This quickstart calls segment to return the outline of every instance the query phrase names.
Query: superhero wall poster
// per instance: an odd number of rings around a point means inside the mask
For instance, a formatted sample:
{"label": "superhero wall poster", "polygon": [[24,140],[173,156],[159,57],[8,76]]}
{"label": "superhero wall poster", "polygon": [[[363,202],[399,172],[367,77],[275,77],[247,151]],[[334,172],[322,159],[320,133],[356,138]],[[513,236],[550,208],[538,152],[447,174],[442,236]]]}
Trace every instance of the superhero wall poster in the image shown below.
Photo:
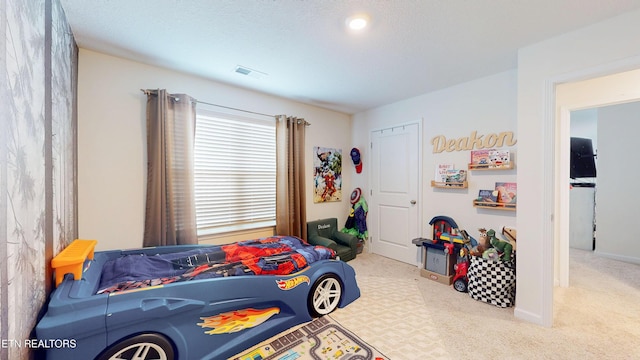
{"label": "superhero wall poster", "polygon": [[341,201],[342,197],[342,178],[341,174],[342,166],[342,153],[341,149],[336,149],[316,146],[314,149],[314,203],[337,201]]}

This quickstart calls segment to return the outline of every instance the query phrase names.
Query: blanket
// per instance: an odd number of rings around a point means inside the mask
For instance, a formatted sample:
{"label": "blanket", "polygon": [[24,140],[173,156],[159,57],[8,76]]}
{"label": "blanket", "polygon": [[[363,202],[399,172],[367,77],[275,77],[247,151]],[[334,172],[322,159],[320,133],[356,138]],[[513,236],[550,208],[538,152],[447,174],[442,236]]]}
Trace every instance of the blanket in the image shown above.
{"label": "blanket", "polygon": [[104,264],[97,294],[109,293],[177,282],[228,276],[251,275],[285,275],[299,271],[319,260],[335,258],[335,252],[329,248],[311,245],[296,237],[288,236],[275,236],[266,238],[243,241],[225,245],[205,247],[176,253],[149,255],[141,254],[127,255],[108,261]]}

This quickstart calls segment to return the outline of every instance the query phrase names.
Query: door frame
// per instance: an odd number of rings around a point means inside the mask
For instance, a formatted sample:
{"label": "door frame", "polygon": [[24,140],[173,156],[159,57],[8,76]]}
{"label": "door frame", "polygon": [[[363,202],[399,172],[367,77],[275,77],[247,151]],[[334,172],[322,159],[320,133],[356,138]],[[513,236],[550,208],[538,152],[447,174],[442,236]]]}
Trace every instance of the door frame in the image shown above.
{"label": "door frame", "polygon": [[[419,118],[415,120],[379,127],[376,127],[369,130],[369,137],[368,142],[370,151],[372,147],[373,133],[376,132],[417,124],[418,126],[418,157],[417,182],[418,186],[417,193],[417,229],[416,229],[418,236],[422,236],[423,225],[422,221],[423,215],[423,135],[423,118]],[[368,172],[369,196],[372,197],[373,169],[374,164],[372,160]],[[417,255],[416,260],[416,266],[420,266],[420,255]],[[370,209],[373,209],[376,203],[374,198],[370,205]],[[370,243],[370,252],[375,253],[373,244]],[[374,238],[373,234],[370,234],[370,239]],[[370,227],[373,229],[376,227]]]}
{"label": "door frame", "polygon": [[546,130],[545,143],[552,145],[545,149],[545,159],[551,159],[545,165],[546,170],[552,175],[550,180],[545,183],[544,194],[547,214],[551,214],[552,221],[551,226],[544,228],[543,255],[543,288],[542,320],[545,325],[551,326],[554,320],[553,307],[554,302],[553,295],[555,286],[565,287],[569,286],[569,187],[567,186],[569,171],[566,161],[569,157],[570,119],[570,112],[574,110],[611,105],[629,101],[628,97],[615,97],[621,94],[616,94],[613,98],[599,95],[586,99],[582,102],[564,103],[558,99],[556,91],[558,86],[566,87],[579,82],[593,80],[640,68],[640,56],[635,56],[597,66],[579,70],[570,73],[548,78],[545,85],[546,92],[544,125]]}

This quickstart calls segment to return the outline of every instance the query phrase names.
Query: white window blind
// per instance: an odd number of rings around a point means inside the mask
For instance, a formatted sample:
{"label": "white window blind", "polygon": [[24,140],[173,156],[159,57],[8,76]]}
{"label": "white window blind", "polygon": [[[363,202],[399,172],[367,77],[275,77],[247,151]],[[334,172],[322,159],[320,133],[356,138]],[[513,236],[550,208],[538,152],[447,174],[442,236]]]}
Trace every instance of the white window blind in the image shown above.
{"label": "white window blind", "polygon": [[199,236],[275,225],[276,158],[275,119],[264,120],[241,116],[222,114],[198,110],[195,143],[195,195],[197,228]]}

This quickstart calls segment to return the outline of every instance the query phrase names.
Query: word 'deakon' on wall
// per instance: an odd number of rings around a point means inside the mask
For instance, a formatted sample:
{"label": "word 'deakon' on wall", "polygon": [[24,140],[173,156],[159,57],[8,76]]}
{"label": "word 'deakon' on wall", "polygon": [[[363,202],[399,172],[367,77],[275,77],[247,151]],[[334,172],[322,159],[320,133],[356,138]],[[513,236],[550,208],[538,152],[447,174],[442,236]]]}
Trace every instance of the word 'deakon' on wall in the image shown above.
{"label": "word 'deakon' on wall", "polygon": [[455,139],[447,139],[444,135],[440,135],[433,138],[431,142],[433,146],[433,153],[440,153],[444,151],[450,152],[455,151],[459,151],[479,149],[488,149],[515,145],[517,141],[514,137],[514,133],[510,131],[497,133],[492,133],[484,135],[478,135],[476,131],[472,131],[470,137],[462,137]]}

